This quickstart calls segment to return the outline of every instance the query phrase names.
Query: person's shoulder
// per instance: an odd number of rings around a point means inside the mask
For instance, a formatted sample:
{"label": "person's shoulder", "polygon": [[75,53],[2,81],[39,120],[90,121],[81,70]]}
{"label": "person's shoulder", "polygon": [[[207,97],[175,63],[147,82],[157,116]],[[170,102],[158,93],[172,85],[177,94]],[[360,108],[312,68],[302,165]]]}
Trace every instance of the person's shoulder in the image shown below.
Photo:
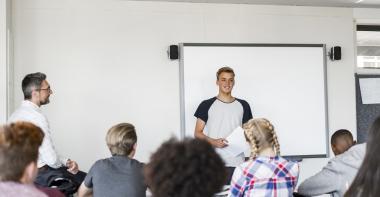
{"label": "person's shoulder", "polygon": [[337,160],[349,158],[355,158],[357,159],[364,158],[364,157],[366,150],[366,143],[361,143],[363,144],[357,144],[349,148],[348,150],[341,154],[336,156],[335,159]]}
{"label": "person's shoulder", "polygon": [[145,164],[134,158],[130,158],[130,163],[133,168],[138,168],[139,169],[143,168]]}
{"label": "person's shoulder", "polygon": [[290,160],[281,156],[277,156],[279,162],[293,165],[298,165],[298,162],[296,161]]}
{"label": "person's shoulder", "polygon": [[[195,116],[198,117],[199,117],[200,114],[199,113],[208,111],[208,110],[216,100],[217,98],[215,97],[213,97],[202,101],[199,105],[196,112],[195,111]],[[204,120],[204,121],[208,121],[206,120],[208,119]]]}
{"label": "person's shoulder", "polygon": [[357,144],[353,146],[348,150],[346,151],[350,153],[364,154],[366,151],[366,145],[368,144],[364,143],[360,143],[362,144]]}
{"label": "person's shoulder", "polygon": [[108,166],[112,163],[112,157],[108,157],[110,158],[103,158],[98,160],[93,164],[91,168],[93,169],[104,168]]}
{"label": "person's shoulder", "polygon": [[246,102],[246,103],[248,102],[244,99],[239,98],[235,97],[235,99],[241,102]]}
{"label": "person's shoulder", "polygon": [[37,120],[41,120],[45,116],[37,110],[30,104],[26,102],[23,102],[22,105],[17,108],[10,116],[8,120],[9,123],[19,121],[28,121],[33,123],[36,124]]}
{"label": "person's shoulder", "polygon": [[36,125],[37,126],[41,127],[41,121],[39,121],[43,118],[42,115],[34,113],[33,112],[21,109],[20,109],[11,114],[11,115],[8,119],[8,123],[12,123],[20,121],[30,122]]}
{"label": "person's shoulder", "polygon": [[250,109],[250,107],[249,103],[245,100],[237,98],[235,98],[236,100],[237,101],[242,105],[244,109]]}
{"label": "person's shoulder", "polygon": [[330,162],[333,164],[340,164],[346,166],[350,166],[354,168],[359,168],[364,158],[366,150],[366,143],[362,143],[364,144],[358,144],[351,147],[350,149],[343,153],[331,159]]}
{"label": "person's shoulder", "polygon": [[284,162],[284,163],[288,169],[290,169],[293,173],[298,174],[299,172],[299,163],[296,161],[287,160],[287,159],[280,157]]}
{"label": "person's shoulder", "polygon": [[249,159],[249,160],[242,163],[236,166],[234,170],[234,176],[240,176],[240,175],[244,173],[242,172],[248,172],[250,170],[250,166],[252,166],[252,165],[255,161],[256,160]]}
{"label": "person's shoulder", "polygon": [[246,168],[247,166],[252,165],[252,163],[256,162],[256,160],[250,159],[249,160],[244,162],[237,166],[238,167],[242,169]]}
{"label": "person's shoulder", "polygon": [[218,98],[217,97],[213,97],[202,101],[201,104],[201,105],[204,104],[212,104],[214,102],[216,102],[214,101]]}
{"label": "person's shoulder", "polygon": [[0,195],[1,196],[10,196],[31,197],[29,196],[36,197],[46,197],[48,196],[41,191],[40,191],[32,185],[27,184],[23,184],[12,182],[7,182],[0,182],[0,193],[3,195]]}
{"label": "person's shoulder", "polygon": [[249,104],[246,100],[238,98],[235,98],[236,100],[244,105],[249,105]]}
{"label": "person's shoulder", "polygon": [[95,162],[94,166],[100,166],[104,168],[104,167],[106,168],[112,165],[121,165],[121,164],[130,166],[136,168],[142,168],[144,164],[137,160],[133,158],[130,158],[126,156],[111,156],[113,157],[97,160],[99,161]]}

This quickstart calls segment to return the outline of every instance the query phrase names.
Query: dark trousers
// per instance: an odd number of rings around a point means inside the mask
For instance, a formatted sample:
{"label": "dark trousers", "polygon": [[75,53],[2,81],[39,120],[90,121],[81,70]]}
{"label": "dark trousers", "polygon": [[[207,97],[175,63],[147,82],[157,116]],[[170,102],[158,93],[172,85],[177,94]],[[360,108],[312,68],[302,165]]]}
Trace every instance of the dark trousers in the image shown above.
{"label": "dark trousers", "polygon": [[227,166],[228,167],[225,167],[227,174],[227,178],[225,184],[225,185],[229,185],[231,184],[231,180],[235,169],[235,167],[231,167]]}
{"label": "dark trousers", "polygon": [[35,184],[38,185],[45,187],[50,187],[53,180],[57,178],[64,178],[69,179],[76,183],[79,187],[80,185],[83,181],[86,176],[85,172],[80,171],[79,170],[77,174],[73,174],[68,171],[67,172],[68,167],[62,167],[55,169],[46,165],[40,168],[39,168],[37,176],[35,180]]}

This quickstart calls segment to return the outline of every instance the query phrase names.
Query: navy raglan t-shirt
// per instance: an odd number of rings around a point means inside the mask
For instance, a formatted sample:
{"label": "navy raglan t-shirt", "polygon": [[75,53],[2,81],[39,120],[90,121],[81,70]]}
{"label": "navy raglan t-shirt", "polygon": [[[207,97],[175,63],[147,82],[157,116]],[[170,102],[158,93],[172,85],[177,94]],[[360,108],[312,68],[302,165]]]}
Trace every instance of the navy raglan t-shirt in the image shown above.
{"label": "navy raglan t-shirt", "polygon": [[207,136],[214,138],[224,138],[228,136],[236,127],[241,126],[245,123],[252,118],[252,114],[250,106],[247,101],[241,99],[235,98],[235,100],[229,103],[224,102],[220,100],[215,97],[208,99],[203,101],[198,107],[194,115],[196,117],[204,121],[205,123],[205,127],[204,131]]}

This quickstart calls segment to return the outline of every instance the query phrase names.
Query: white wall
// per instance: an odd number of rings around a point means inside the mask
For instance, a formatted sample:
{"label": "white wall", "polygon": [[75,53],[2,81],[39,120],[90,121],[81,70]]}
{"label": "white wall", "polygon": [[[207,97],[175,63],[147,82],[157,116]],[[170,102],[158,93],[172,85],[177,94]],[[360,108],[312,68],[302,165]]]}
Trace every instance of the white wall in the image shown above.
{"label": "white wall", "polygon": [[[0,123],[4,123],[6,120],[6,91],[7,87],[6,80],[6,73],[7,75],[6,68],[6,44],[0,44]],[[0,0],[0,43],[6,43],[6,0]]]}
{"label": "white wall", "polygon": [[[13,7],[15,86],[20,87],[21,80],[25,74],[38,71],[45,72],[54,92],[51,98],[51,103],[43,108],[49,118],[55,142],[61,153],[77,160],[86,171],[94,161],[109,155],[104,141],[106,130],[115,123],[126,121],[136,125],[139,136],[137,158],[146,162],[150,154],[164,140],[171,136],[179,133],[180,126],[179,111],[179,78],[178,61],[169,61],[166,55],[166,47],[180,42],[263,43],[323,43],[329,47],[337,45],[342,47],[342,61],[328,62],[328,113],[331,132],[340,128],[346,128],[356,132],[354,74],[354,30],[352,8],[317,8],[307,7],[204,4],[97,0],[69,0],[65,1],[53,0],[14,0]],[[326,163],[327,159],[306,159],[301,164],[301,180],[315,173]],[[16,107],[22,99],[21,89],[17,88],[15,92]],[[252,103],[253,110],[256,105]]]}
{"label": "white wall", "polygon": [[355,19],[358,24],[365,24],[380,25],[380,13],[379,9],[361,8],[357,8],[353,9],[353,14]]}
{"label": "white wall", "polygon": [[8,87],[9,86],[8,81],[9,72],[8,67],[8,43],[7,45],[8,40],[8,36],[7,31],[9,30],[10,22],[10,2],[7,0],[0,0],[0,124],[2,124],[6,122],[7,115]]}

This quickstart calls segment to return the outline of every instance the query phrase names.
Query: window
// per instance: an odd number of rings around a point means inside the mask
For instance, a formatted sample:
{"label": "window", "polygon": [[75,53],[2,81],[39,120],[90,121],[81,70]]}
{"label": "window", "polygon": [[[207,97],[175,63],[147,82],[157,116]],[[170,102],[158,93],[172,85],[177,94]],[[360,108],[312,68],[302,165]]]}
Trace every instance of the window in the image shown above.
{"label": "window", "polygon": [[360,68],[369,68],[380,69],[380,26],[368,25],[358,25],[357,28],[357,67]]}

